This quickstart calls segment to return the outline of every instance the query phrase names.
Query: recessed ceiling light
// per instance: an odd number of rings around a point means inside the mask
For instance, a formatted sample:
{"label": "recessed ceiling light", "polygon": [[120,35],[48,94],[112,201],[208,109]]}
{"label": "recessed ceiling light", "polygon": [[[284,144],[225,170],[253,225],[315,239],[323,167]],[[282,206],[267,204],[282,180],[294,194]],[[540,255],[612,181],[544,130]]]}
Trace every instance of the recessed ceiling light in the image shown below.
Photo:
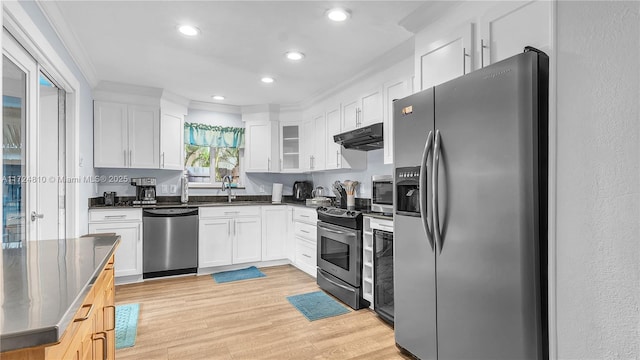
{"label": "recessed ceiling light", "polygon": [[347,20],[351,15],[349,10],[340,8],[332,8],[334,9],[330,9],[327,13],[327,17],[333,21],[340,22]]}
{"label": "recessed ceiling light", "polygon": [[179,26],[178,27],[178,31],[183,34],[189,36],[195,36],[199,34],[201,32],[200,31],[197,27],[190,25],[181,25]]}
{"label": "recessed ceiling light", "polygon": [[285,54],[285,55],[289,60],[293,60],[296,61],[300,60],[306,56],[302,53],[297,51],[290,51]]}
{"label": "recessed ceiling light", "polygon": [[215,100],[223,100],[226,98],[223,96],[219,95],[215,95],[211,97]]}
{"label": "recessed ceiling light", "polygon": [[267,77],[264,77],[260,80],[264,83],[272,83],[276,80],[274,78],[266,76]]}

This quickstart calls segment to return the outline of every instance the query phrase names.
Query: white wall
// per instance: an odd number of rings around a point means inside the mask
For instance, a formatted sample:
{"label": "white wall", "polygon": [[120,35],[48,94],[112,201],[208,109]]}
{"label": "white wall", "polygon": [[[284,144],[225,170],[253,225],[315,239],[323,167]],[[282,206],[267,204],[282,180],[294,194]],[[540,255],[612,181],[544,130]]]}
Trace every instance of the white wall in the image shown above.
{"label": "white wall", "polygon": [[640,98],[639,87],[640,41],[639,14],[640,2],[582,2],[560,1],[557,8],[557,124],[557,307],[558,359],[638,359],[640,355],[640,221],[639,140],[640,123],[638,102]]}

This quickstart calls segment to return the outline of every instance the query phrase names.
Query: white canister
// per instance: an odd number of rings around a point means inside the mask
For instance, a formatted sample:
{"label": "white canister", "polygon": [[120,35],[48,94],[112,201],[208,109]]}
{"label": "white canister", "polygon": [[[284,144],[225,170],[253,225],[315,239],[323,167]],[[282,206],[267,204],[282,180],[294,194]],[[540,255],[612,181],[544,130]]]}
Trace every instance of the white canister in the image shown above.
{"label": "white canister", "polygon": [[279,183],[275,183],[273,184],[272,195],[272,203],[277,204],[281,203],[282,200],[283,184]]}

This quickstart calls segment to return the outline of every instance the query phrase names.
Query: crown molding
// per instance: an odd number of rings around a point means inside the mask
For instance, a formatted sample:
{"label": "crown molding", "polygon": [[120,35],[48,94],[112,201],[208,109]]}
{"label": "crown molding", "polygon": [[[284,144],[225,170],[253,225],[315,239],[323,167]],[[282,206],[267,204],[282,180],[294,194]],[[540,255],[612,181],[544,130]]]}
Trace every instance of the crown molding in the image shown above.
{"label": "crown molding", "polygon": [[221,104],[213,103],[198,101],[190,101],[188,108],[190,109],[207,111],[224,113],[237,114],[241,114],[241,107],[234,105]]}
{"label": "crown molding", "polygon": [[431,24],[437,22],[443,14],[456,7],[461,7],[464,1],[431,1],[424,4],[408,15],[397,24],[414,34],[415,34]]}
{"label": "crown molding", "polygon": [[91,88],[97,86],[99,82],[95,68],[88,55],[85,49],[75,34],[68,26],[60,10],[56,1],[35,0],[45,17],[51,25],[54,31],[73,60],[89,84]]}
{"label": "crown molding", "polygon": [[410,57],[414,57],[415,47],[415,37],[413,36],[404,42],[388,51],[365,66],[363,70],[341,83],[333,87],[315,94],[311,98],[304,100],[297,104],[293,104],[286,106],[290,108],[307,109],[316,104],[330,97],[371,76],[403,61]]}

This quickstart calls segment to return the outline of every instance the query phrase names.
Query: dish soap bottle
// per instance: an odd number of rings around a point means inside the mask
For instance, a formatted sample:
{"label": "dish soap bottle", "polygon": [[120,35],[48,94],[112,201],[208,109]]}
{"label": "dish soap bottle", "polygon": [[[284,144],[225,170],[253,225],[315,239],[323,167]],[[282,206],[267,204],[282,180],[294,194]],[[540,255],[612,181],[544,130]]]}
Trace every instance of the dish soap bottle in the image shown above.
{"label": "dish soap bottle", "polygon": [[186,172],[185,170],[181,179],[181,203],[185,204],[189,202],[188,201],[189,195],[188,196],[189,186],[187,170]]}

